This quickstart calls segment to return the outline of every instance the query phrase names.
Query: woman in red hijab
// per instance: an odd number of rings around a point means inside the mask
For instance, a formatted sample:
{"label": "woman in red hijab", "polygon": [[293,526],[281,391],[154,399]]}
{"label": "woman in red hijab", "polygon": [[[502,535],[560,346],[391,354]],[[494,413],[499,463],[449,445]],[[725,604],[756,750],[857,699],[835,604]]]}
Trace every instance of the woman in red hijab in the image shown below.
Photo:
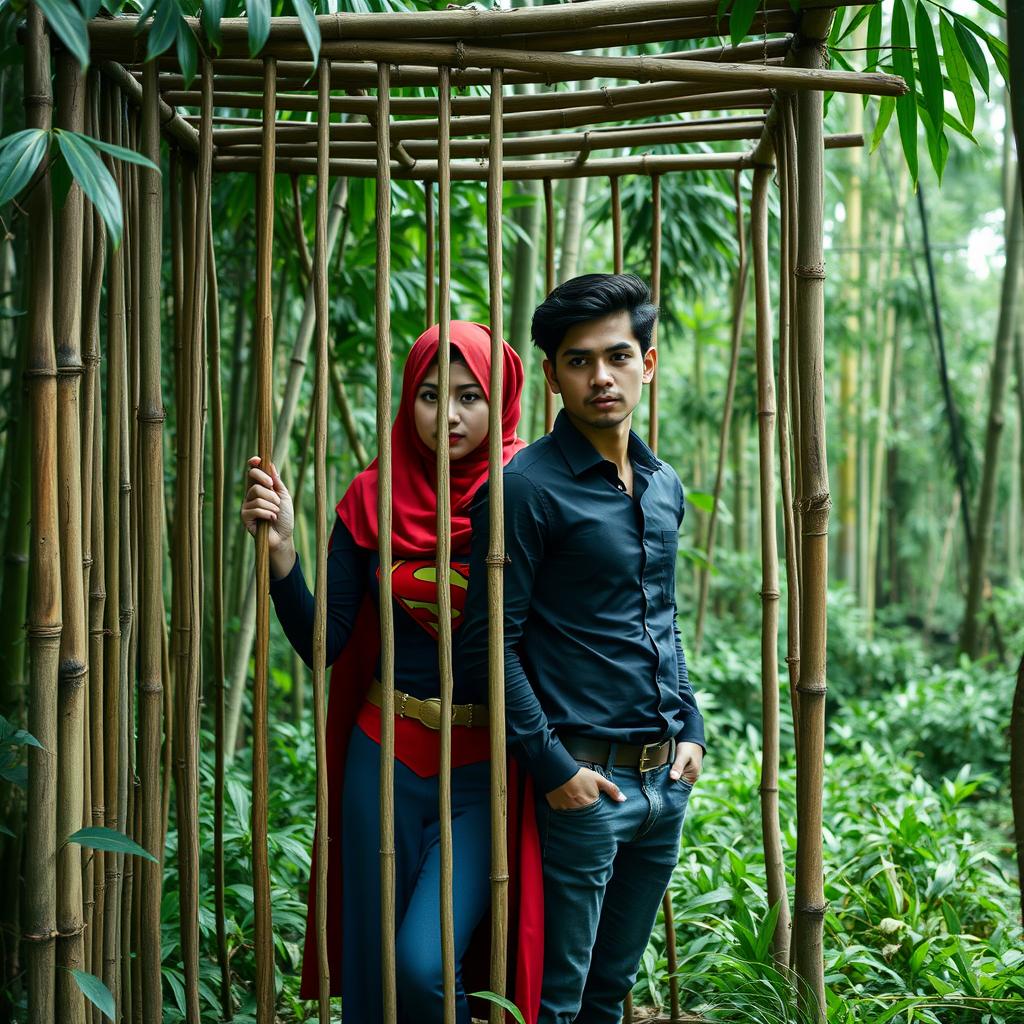
{"label": "woman in red hijab", "polygon": [[[393,489],[393,589],[396,761],[394,766],[397,983],[400,1021],[421,1024],[444,1019],[440,931],[438,603],[436,561],[436,435],[439,327],[433,326],[415,342],[406,361],[400,407],[392,429]],[[332,995],[342,995],[344,1020],[367,1024],[382,1021],[379,804],[381,702],[379,633],[378,472],[376,460],[355,478],[337,508],[327,565],[327,664],[332,666],[328,728],[328,947]],[[473,935],[488,909],[490,846],[487,693],[467,690],[473,682],[458,682],[454,695],[451,782],[458,1023],[470,1024],[461,966]],[[486,477],[491,335],[483,325],[452,321],[449,426],[451,468],[451,599],[453,632],[459,628],[467,588],[471,497]],[[241,519],[254,536],[258,519],[269,521],[272,600],[286,635],[307,664],[311,664],[314,603],[292,540],[294,518],[291,499],[274,466],[268,475],[253,457]],[[516,436],[524,371],[516,353],[503,341],[502,444],[504,463],[524,444]],[[302,996],[315,999],[317,983],[314,885],[311,880]]]}

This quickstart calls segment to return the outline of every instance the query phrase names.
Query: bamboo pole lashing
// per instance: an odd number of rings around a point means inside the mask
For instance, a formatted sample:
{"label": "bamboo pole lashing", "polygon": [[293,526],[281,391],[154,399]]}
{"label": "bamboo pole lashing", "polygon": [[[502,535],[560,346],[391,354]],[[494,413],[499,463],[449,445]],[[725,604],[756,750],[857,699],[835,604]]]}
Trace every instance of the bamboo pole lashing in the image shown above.
{"label": "bamboo pole lashing", "polygon": [[[56,773],[58,668],[61,625],[61,597],[57,484],[57,376],[52,317],[53,288],[51,187],[45,163],[27,200],[34,229],[29,233],[27,263],[33,285],[28,291],[28,358],[26,372],[32,428],[32,453],[30,563],[33,575],[26,632],[30,654],[28,726],[41,747],[29,747],[25,881],[26,889],[25,940],[27,944],[27,973],[30,993],[29,1016],[30,1024],[50,1024],[54,1021],[56,904]],[[50,44],[42,13],[34,3],[28,7],[24,77],[27,127],[49,130],[51,126]]]}
{"label": "bamboo pole lashing", "polygon": [[[505,744],[503,609],[503,573],[505,565],[502,432],[503,388],[503,248],[502,229],[503,187],[502,164],[503,139],[502,126],[503,102],[502,71],[493,70],[490,91],[492,129],[490,135],[487,219],[488,231],[489,315],[491,338],[491,360],[489,390],[489,488],[488,493],[489,547],[487,555],[488,633],[488,698],[491,747],[491,945],[490,990],[501,996],[506,995],[509,873],[507,842],[507,762]],[[501,1024],[505,1016],[500,1007],[492,1002],[489,1013],[490,1024]]]}
{"label": "bamboo pole lashing", "polygon": [[[88,680],[85,592],[82,565],[82,459],[80,399],[82,377],[81,338],[83,234],[84,203],[81,187],[72,183],[58,221],[56,256],[63,271],[54,281],[53,326],[57,373],[57,472],[63,483],[58,493],[59,505],[62,624],[58,668],[57,764],[58,770],[57,835],[66,837],[82,827],[84,731]],[[83,851],[77,844],[66,844],[57,852],[57,898],[57,1012],[60,1020],[73,1024],[85,1024],[86,1010],[83,995],[70,971],[84,968],[84,927],[82,883]],[[84,128],[84,78],[75,59],[61,52],[56,59],[57,122],[61,129],[81,132]]]}
{"label": "bamboo pole lashing", "polygon": [[[329,799],[326,755],[326,680],[327,524],[326,470],[328,418],[327,411],[328,314],[327,293],[327,231],[328,183],[326,169],[328,148],[330,62],[325,60],[319,63],[318,82],[319,117],[318,162],[320,166],[316,191],[316,230],[313,255],[312,278],[316,310],[316,343],[314,397],[315,435],[314,476],[316,536],[316,569],[313,635],[313,688],[316,753],[316,797],[317,821],[327,825]],[[326,826],[317,832],[316,863],[317,867],[315,921],[317,934],[318,1004],[320,1024],[330,1024],[330,974],[327,944],[327,897],[328,839]]]}
{"label": "bamboo pole lashing", "polygon": [[451,590],[450,584],[451,534],[450,461],[448,424],[450,384],[451,284],[451,185],[449,147],[450,143],[450,69],[443,67],[439,79],[438,199],[438,286],[439,342],[437,364],[438,377],[436,434],[437,440],[437,542],[436,565],[438,615],[438,663],[441,700],[439,793],[440,897],[440,924],[443,979],[443,1011],[446,1024],[456,1024],[456,970],[454,940],[452,813],[451,793],[453,680]]}
{"label": "bamboo pole lashing", "polygon": [[397,1024],[396,927],[396,898],[394,816],[394,758],[395,746],[394,715],[388,712],[394,705],[394,627],[391,578],[393,509],[392,502],[391,398],[392,384],[390,298],[391,253],[390,248],[391,216],[391,184],[389,154],[390,90],[390,66],[383,62],[378,65],[377,118],[376,124],[378,147],[376,213],[377,249],[375,290],[376,324],[376,358],[378,462],[378,546],[380,571],[381,701],[380,789],[381,937],[382,992],[384,1024]]}
{"label": "bamboo pole lashing", "polygon": [[[652,212],[651,261],[651,287],[652,301],[656,308],[660,306],[661,292],[662,211],[661,194],[661,177],[655,174],[651,179]],[[658,420],[658,381],[657,364],[649,386],[649,421],[648,425],[649,447],[657,455],[659,437]],[[656,349],[657,343],[658,323],[656,318],[653,326],[651,344]]]}
{"label": "bamboo pole lashing", "polygon": [[[267,840],[268,770],[267,757],[269,646],[269,543],[267,522],[260,521],[256,535],[256,656],[252,714],[253,780],[252,823],[257,1015],[257,1024],[272,1024],[274,1017],[274,940],[272,928]],[[257,192],[257,384],[258,450],[262,469],[269,473],[272,459],[272,360],[273,354],[272,267],[275,155],[274,123],[276,115],[276,64],[272,57],[264,63],[265,77],[263,121],[266,140]]]}
{"label": "bamboo pole lashing", "polygon": [[[545,209],[545,296],[550,295],[555,287],[556,276],[555,257],[555,214],[552,179],[546,176],[543,180],[543,190]],[[544,387],[544,431],[549,434],[553,426],[555,411],[554,394],[545,378]]]}

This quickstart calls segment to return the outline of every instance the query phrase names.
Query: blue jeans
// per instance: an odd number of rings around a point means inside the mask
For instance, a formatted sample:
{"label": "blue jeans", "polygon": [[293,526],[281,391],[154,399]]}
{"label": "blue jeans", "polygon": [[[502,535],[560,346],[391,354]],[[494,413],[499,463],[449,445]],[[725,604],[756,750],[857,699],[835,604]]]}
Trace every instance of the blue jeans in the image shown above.
{"label": "blue jeans", "polygon": [[[394,767],[395,813],[396,933],[398,1018],[402,1024],[440,1024],[443,1020],[443,981],[440,940],[440,865],[438,777],[422,778],[396,759]],[[343,798],[343,1018],[346,1024],[379,1024],[382,1020],[379,804],[379,745],[356,726],[348,750]],[[455,768],[451,775],[457,1023],[470,1024],[470,1011],[462,983],[461,961],[474,930],[490,904],[490,765],[487,761]]]}
{"label": "blue jeans", "polygon": [[542,793],[538,795],[537,813],[543,853],[545,912],[544,967],[539,1024],[619,1024],[624,1000],[634,984],[639,963],[651,934],[665,890],[678,859],[681,831],[692,784],[670,779],[668,765],[640,774],[639,769],[588,765],[613,780],[628,799],[621,805],[602,793],[596,803],[572,810],[553,810]]}

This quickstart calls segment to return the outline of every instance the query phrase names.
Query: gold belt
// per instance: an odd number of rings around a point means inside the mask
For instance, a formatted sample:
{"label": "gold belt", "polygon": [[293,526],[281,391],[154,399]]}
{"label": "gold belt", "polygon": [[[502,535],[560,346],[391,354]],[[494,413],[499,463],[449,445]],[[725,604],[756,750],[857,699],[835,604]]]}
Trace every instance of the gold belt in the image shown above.
{"label": "gold belt", "polygon": [[[421,700],[396,689],[394,693],[394,711],[400,717],[413,718],[432,730],[439,730],[441,723],[441,698]],[[452,725],[482,728],[486,728],[489,724],[487,705],[475,704],[452,704]],[[382,684],[374,678],[366,697],[374,706],[382,707]]]}

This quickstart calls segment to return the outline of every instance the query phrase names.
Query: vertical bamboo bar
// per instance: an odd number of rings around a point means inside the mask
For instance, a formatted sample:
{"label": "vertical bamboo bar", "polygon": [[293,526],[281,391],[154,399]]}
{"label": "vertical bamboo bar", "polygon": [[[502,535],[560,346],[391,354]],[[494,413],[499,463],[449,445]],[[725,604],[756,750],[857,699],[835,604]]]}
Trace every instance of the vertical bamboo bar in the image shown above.
{"label": "vertical bamboo bar", "polygon": [[780,117],[777,134],[779,191],[780,195],[779,361],[778,378],[778,434],[787,585],[787,664],[791,711],[795,742],[798,704],[797,686],[799,677],[799,578],[796,553],[796,529],[793,497],[790,422],[790,360],[793,287],[790,269],[793,241],[790,229],[790,191],[791,151],[786,125],[790,101],[788,97],[779,97]]}
{"label": "vertical bamboo bar", "polygon": [[[65,838],[83,825],[83,767],[85,708],[88,681],[85,595],[82,567],[82,461],[80,395],[83,369],[81,350],[83,195],[79,185],[72,183],[59,218],[56,255],[62,272],[56,277],[53,316],[57,369],[57,420],[59,496],[62,629],[60,643],[58,686],[58,786],[57,835]],[[57,864],[57,962],[57,1016],[68,1024],[84,1024],[86,1012],[82,992],[70,971],[84,968],[84,924],[82,902],[82,847],[68,843],[59,850]],[[58,128],[79,132],[83,131],[85,80],[74,57],[62,51],[56,58]]]}
{"label": "vertical bamboo bar", "polygon": [[[142,819],[141,844],[159,860],[156,864],[143,860],[140,866],[142,882],[140,948],[143,1018],[147,1023],[162,1020],[161,931],[162,872],[159,861],[162,844],[160,751],[164,696],[162,654],[163,618],[163,424],[165,416],[161,390],[161,355],[162,185],[160,171],[142,168],[140,175],[140,351],[141,517],[142,542],[140,573],[139,775],[141,787]],[[144,66],[141,141],[141,154],[160,167],[160,125],[158,67],[155,61]]]}
{"label": "vertical bamboo bar", "polygon": [[[790,404],[790,420],[793,443],[794,499],[794,519],[798,535],[801,529],[801,514],[800,502],[803,492],[803,467],[800,455],[802,444],[800,393],[800,371],[798,359],[798,328],[800,293],[797,287],[795,272],[797,261],[799,205],[798,189],[800,170],[798,163],[798,148],[795,117],[795,99],[791,97],[785,107],[788,159],[787,184],[789,193],[788,212],[788,222],[790,243],[788,272],[791,298],[789,343],[789,367],[790,387],[793,398]],[[799,580],[802,586],[802,545],[798,542],[796,546],[796,562]],[[798,588],[802,608],[802,594]]]}
{"label": "vertical bamboo bar", "polygon": [[[326,750],[326,687],[327,509],[326,492],[328,333],[327,256],[327,215],[329,176],[330,61],[320,60],[318,80],[316,230],[314,246],[312,282],[316,309],[316,341],[314,397],[315,439],[314,468],[316,547],[315,607],[313,637],[313,696],[316,745],[316,821],[325,823],[328,819],[328,800]],[[321,827],[317,832],[316,864],[317,868],[315,921],[317,937],[320,1024],[330,1024],[330,981],[327,948],[327,871],[328,861],[327,828]]]}
{"label": "vertical bamboo bar", "polygon": [[[104,731],[105,751],[104,758],[105,828],[117,829],[120,817],[121,774],[125,767],[120,759],[121,663],[121,510],[120,495],[123,421],[122,412],[126,347],[124,251],[109,238],[107,301],[108,325],[106,403],[106,444],[104,454],[105,583],[107,592],[104,617],[104,715],[107,726]],[[120,1012],[119,953],[122,855],[110,852],[105,858],[106,882],[104,922],[104,982],[114,995]],[[115,88],[107,87],[105,112],[108,129],[107,136],[116,146],[121,144],[118,94]]]}
{"label": "vertical bamboo bar", "polygon": [[[662,218],[661,189],[661,177],[656,175],[651,178],[652,194],[651,282],[652,301],[656,307],[660,304],[661,282]],[[656,455],[658,448],[659,433],[658,426],[658,372],[655,366],[655,372],[649,385],[649,446]],[[656,346],[657,340],[658,325],[656,320],[653,328],[652,345]],[[678,982],[673,979],[677,989]]]}
{"label": "vertical bamboo bar", "polygon": [[[56,902],[56,799],[57,699],[61,628],[61,596],[57,488],[57,385],[52,313],[53,289],[51,187],[45,162],[27,199],[30,224],[27,261],[31,284],[28,290],[29,353],[26,372],[32,430],[32,463],[30,564],[31,580],[27,634],[30,656],[28,727],[41,746],[29,748],[28,809],[25,863],[27,968],[30,997],[29,1018],[31,1024],[54,1023]],[[52,106],[49,41],[41,10],[34,3],[28,7],[24,74],[27,127],[50,130]]]}
{"label": "vertical bamboo bar", "polygon": [[[800,421],[801,507],[801,662],[799,719],[800,757],[797,768],[796,965],[802,1007],[808,1019],[825,1020],[823,949],[823,924],[826,908],[823,886],[822,845],[822,800],[826,680],[826,624],[829,506],[830,502],[825,429],[824,378],[823,143],[823,94],[809,91],[796,95],[799,217],[798,221],[796,271]],[[823,61],[822,37],[827,35],[830,12],[813,13],[802,18],[803,44],[795,52],[797,66],[817,69]]]}
{"label": "vertical bamboo bar", "polygon": [[665,928],[666,946],[666,964],[669,976],[670,1002],[670,1020],[674,1022],[680,1020],[681,1014],[678,972],[678,959],[671,888],[668,887],[663,897],[663,915]]}
{"label": "vertical bamboo bar", "polygon": [[377,125],[377,186],[376,209],[377,251],[376,278],[376,367],[377,389],[376,427],[378,440],[378,543],[380,571],[380,616],[382,697],[380,769],[381,933],[382,984],[384,1024],[396,1024],[397,1018],[394,810],[394,716],[390,711],[394,706],[394,628],[392,594],[392,469],[391,424],[392,371],[391,362],[390,278],[391,186],[390,163],[390,65],[383,62],[378,65]]}
{"label": "vertical bamboo bar", "polygon": [[[503,108],[502,71],[496,69],[491,73],[488,193],[489,316],[491,335],[491,363],[489,389],[489,546],[487,561],[489,681],[488,697],[491,750],[491,944],[490,990],[504,997],[507,984],[508,893],[506,735],[504,703],[503,574],[505,564],[502,413],[503,405],[503,274],[502,221],[503,199]],[[491,1004],[489,1012],[490,1024],[502,1024],[505,1015],[499,1006]]]}
{"label": "vertical bamboo bar", "polygon": [[426,233],[425,248],[426,328],[432,326],[436,319],[436,280],[435,257],[436,248],[435,225],[435,210],[433,194],[433,182],[425,179],[424,184],[425,210],[425,229]]}
{"label": "vertical bamboo bar", "polygon": [[[266,522],[261,522],[257,527],[255,568],[257,603],[252,735],[253,761],[252,843],[255,919],[257,1023],[274,1024],[274,952],[270,898],[270,884],[267,839],[268,775],[267,729],[269,654],[269,551]],[[272,455],[272,379],[273,318],[271,295],[274,201],[276,92],[276,60],[268,57],[264,62],[263,117],[262,123],[263,139],[257,203],[257,337],[258,449],[262,467],[269,472]]]}
{"label": "vertical bamboo bar", "polygon": [[768,188],[773,168],[770,164],[755,168],[751,208],[751,243],[754,273],[758,415],[762,597],[761,659],[762,663],[762,715],[761,820],[769,907],[778,903],[779,911],[773,938],[774,959],[781,970],[788,969],[789,939],[789,907],[779,817],[778,779],[779,769],[779,696],[778,657],[779,591],[774,454],[775,402],[769,276],[768,231]]}
{"label": "vertical bamboo bar", "polygon": [[450,143],[451,111],[450,68],[439,67],[438,99],[438,229],[439,251],[439,324],[437,422],[437,544],[436,567],[438,612],[438,657],[441,709],[439,791],[440,829],[440,901],[444,1007],[445,1024],[456,1024],[455,990],[456,978],[454,945],[452,816],[451,793],[451,741],[453,685],[450,569],[451,541],[449,436],[448,420],[449,408],[451,296],[451,196]]}
{"label": "vertical bamboo bar", "polygon": [[[545,210],[545,295],[549,295],[555,288],[555,214],[552,181],[546,178],[543,183]],[[555,411],[554,394],[545,380],[544,387],[544,411],[545,433],[550,432],[553,426]]]}
{"label": "vertical bamboo bar", "polygon": [[618,274],[623,273],[624,257],[622,226],[621,186],[620,177],[616,175],[609,178],[610,188],[610,199],[613,234],[613,273]]}

